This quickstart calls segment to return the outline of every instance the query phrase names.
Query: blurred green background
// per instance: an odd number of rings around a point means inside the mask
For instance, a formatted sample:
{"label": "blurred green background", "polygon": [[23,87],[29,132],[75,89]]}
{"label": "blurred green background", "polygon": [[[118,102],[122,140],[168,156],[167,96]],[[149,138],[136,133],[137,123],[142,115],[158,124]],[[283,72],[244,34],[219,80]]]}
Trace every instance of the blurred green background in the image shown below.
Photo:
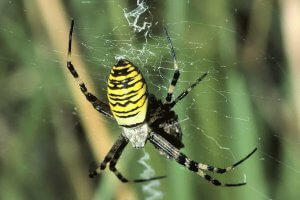
{"label": "blurred green background", "polygon": [[[152,23],[151,28],[137,33],[126,19],[125,14],[137,8],[137,0],[109,0],[105,1],[89,0],[64,1],[56,0],[1,0],[0,5],[0,81],[1,85],[0,118],[0,199],[7,200],[38,199],[129,199],[258,199],[298,199],[300,195],[300,163],[299,159],[300,141],[300,94],[299,90],[300,60],[300,2],[296,0],[229,0],[186,0],[144,1],[148,7],[138,20],[137,25],[142,26],[144,22]],[[251,151],[256,146],[259,151],[237,169],[225,175],[215,175],[219,180],[229,183],[247,181],[247,186],[232,188],[222,188],[213,186],[198,176],[158,154],[151,144],[147,144],[144,150],[136,150],[129,145],[123,154],[118,165],[123,174],[130,178],[139,178],[145,169],[138,161],[146,156],[151,156],[146,162],[159,175],[167,175],[166,179],[140,184],[121,184],[108,169],[97,179],[88,179],[88,164],[93,160],[101,161],[121,131],[114,121],[100,115],[87,102],[66,68],[66,62],[68,35],[71,17],[75,19],[75,23],[72,60],[87,86],[102,100],[106,102],[106,81],[110,68],[115,62],[115,56],[125,56],[138,66],[144,75],[150,92],[164,99],[173,71],[172,61],[162,28],[165,24],[174,43],[181,74],[175,96],[205,72],[209,71],[209,76],[187,97],[176,106],[182,128],[185,147],[182,151],[195,160],[221,167],[234,163]],[[133,16],[130,20],[138,19]]]}

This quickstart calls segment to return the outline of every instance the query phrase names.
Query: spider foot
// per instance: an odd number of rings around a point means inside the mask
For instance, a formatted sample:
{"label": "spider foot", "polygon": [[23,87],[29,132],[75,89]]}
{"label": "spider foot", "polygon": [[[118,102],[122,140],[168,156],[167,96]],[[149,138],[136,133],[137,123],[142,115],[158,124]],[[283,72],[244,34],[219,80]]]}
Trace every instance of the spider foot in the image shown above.
{"label": "spider foot", "polygon": [[164,176],[159,176],[146,179],[136,179],[131,182],[133,182],[137,183],[144,182],[152,181],[161,179],[166,178],[165,174]]}
{"label": "spider foot", "polygon": [[99,173],[97,173],[98,165],[97,167],[96,161],[95,163],[94,161],[90,163],[89,170],[89,177],[92,178],[96,177]]}

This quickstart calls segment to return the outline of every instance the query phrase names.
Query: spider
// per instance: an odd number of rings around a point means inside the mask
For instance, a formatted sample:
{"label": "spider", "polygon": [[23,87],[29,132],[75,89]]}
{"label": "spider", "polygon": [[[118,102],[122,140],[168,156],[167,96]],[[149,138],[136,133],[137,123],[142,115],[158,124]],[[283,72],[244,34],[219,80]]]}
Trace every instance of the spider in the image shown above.
{"label": "spider", "polygon": [[121,134],[111,148],[99,166],[91,166],[89,174],[91,178],[97,176],[109,163],[109,168],[117,177],[122,182],[140,182],[164,178],[165,176],[154,177],[149,179],[140,179],[130,180],[126,178],[117,170],[116,165],[126,145],[130,142],[134,148],[142,148],[149,140],[159,152],[166,157],[175,161],[189,170],[197,174],[214,185],[228,187],[245,185],[247,182],[237,183],[222,183],[205,172],[210,172],[222,174],[232,170],[254,154],[256,148],[244,158],[229,167],[224,168],[220,168],[197,162],[190,159],[179,150],[184,147],[182,140],[182,133],[181,128],[178,122],[178,116],[172,109],[178,102],[188,95],[190,91],[202,81],[208,75],[205,73],[201,76],[189,87],[178,96],[172,100],[174,90],[180,75],[175,52],[171,39],[165,27],[164,30],[173,60],[174,68],[175,71],[164,102],[158,99],[152,94],[148,92],[146,82],[138,68],[129,61],[122,58],[117,61],[117,64],[112,67],[108,78],[107,89],[108,104],[99,100],[96,96],[90,93],[83,81],[80,80],[79,75],[71,61],[72,37],[74,22],[72,18],[69,35],[67,67],[71,74],[78,82],[81,91],[96,110],[105,115],[116,120],[118,124],[123,129]]}

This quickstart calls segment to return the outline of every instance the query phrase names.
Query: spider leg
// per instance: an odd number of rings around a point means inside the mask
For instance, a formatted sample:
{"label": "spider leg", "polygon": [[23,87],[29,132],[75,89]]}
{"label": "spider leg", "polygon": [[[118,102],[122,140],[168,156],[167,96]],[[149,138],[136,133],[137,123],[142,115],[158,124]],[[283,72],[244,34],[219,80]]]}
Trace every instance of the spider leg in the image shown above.
{"label": "spider leg", "polygon": [[91,163],[89,171],[89,177],[92,178],[100,174],[101,171],[105,169],[107,165],[114,157],[117,152],[120,151],[122,152],[124,148],[128,143],[128,141],[124,136],[120,135],[117,140],[113,145],[107,154],[104,159],[101,163],[100,166],[98,166],[94,163]]}
{"label": "spider leg", "polygon": [[173,101],[169,104],[170,109],[171,108],[175,106],[177,102],[181,100],[186,96],[187,96],[192,89],[196,86],[206,77],[208,73],[207,72],[205,73],[201,76],[188,88],[183,92]]}
{"label": "spider leg", "polygon": [[129,182],[128,179],[123,176],[116,168],[117,167],[115,167],[124,149],[128,143],[128,142],[126,139],[125,142],[124,142],[120,145],[118,149],[115,153],[111,161],[110,160],[109,167],[110,171],[112,171],[120,181],[126,183],[124,182]]}
{"label": "spider leg", "polygon": [[110,162],[109,164],[109,168],[116,176],[120,181],[124,183],[131,182],[143,182],[155,180],[164,178],[167,176],[162,176],[154,177],[147,179],[139,179],[129,180],[126,178],[117,170],[116,165],[125,147],[128,143],[127,141],[127,143],[123,143],[120,147],[115,154],[113,158]]}
{"label": "spider leg", "polygon": [[172,98],[175,88],[176,85],[180,75],[180,73],[177,62],[176,55],[172,42],[172,41],[167,31],[166,27],[164,27],[164,31],[170,48],[171,54],[173,58],[173,60],[175,72],[174,72],[172,80],[168,90],[167,96],[165,100],[166,101],[165,103],[167,104],[171,102]]}
{"label": "spider leg", "polygon": [[255,153],[257,150],[257,148],[256,148],[246,156],[237,162],[233,164],[230,166],[224,168],[220,168],[212,166],[205,164],[199,163],[198,166],[201,170],[210,171],[216,173],[222,174],[232,170],[236,167],[242,163]]}
{"label": "spider leg", "polygon": [[87,100],[91,103],[96,110],[105,115],[111,117],[113,117],[109,107],[107,104],[99,100],[96,96],[89,92],[86,86],[82,80],[80,79],[79,75],[76,70],[74,66],[71,61],[71,57],[72,41],[72,36],[74,24],[74,20],[72,18],[71,26],[69,34],[68,52],[67,61],[67,67],[71,73],[78,83],[82,92],[85,96]]}
{"label": "spider leg", "polygon": [[125,137],[121,135],[114,144],[99,166],[98,167],[95,163],[91,163],[90,169],[89,172],[89,177],[92,178],[100,174],[101,171],[105,169],[108,163],[109,163],[109,167],[110,171],[112,171],[120,181],[124,183],[131,182],[143,182],[150,181],[158,179],[165,178],[165,176],[160,176],[147,179],[141,179],[129,180],[126,178],[117,170],[116,165],[123,151],[128,143],[128,141]]}
{"label": "spider leg", "polygon": [[218,186],[228,187],[241,186],[246,184],[246,182],[238,183],[222,183],[218,180],[205,173],[204,170],[220,173],[223,173],[231,170],[235,167],[240,164],[252,155],[256,150],[255,148],[249,155],[248,155],[240,161],[229,167],[224,169],[202,164],[189,159],[186,155],[182,153],[165,139],[159,135],[154,133],[150,133],[149,139],[152,144],[158,149],[163,151],[168,157],[175,159],[176,162],[182,165],[191,171],[195,172],[196,173],[200,176],[213,184],[213,185]]}

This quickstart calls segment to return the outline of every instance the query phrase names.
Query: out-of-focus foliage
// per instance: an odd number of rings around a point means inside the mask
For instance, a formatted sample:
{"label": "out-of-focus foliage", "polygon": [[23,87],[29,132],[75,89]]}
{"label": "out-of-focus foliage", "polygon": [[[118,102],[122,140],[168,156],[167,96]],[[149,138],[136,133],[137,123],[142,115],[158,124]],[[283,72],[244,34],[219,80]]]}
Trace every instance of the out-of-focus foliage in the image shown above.
{"label": "out-of-focus foliage", "polygon": [[[157,153],[150,144],[145,145],[151,159],[146,161],[155,171],[156,175],[167,175],[155,189],[162,193],[161,199],[297,199],[300,185],[299,136],[300,96],[299,89],[300,63],[299,59],[300,7],[298,0],[281,0],[225,1],[221,0],[145,1],[149,7],[146,13],[148,21],[152,22],[151,35],[146,42],[143,33],[134,33],[123,15],[136,7],[136,0],[121,0],[101,1],[93,0],[59,1],[28,0],[20,1],[2,0],[0,4],[0,89],[1,93],[0,110],[0,199],[9,200],[36,199],[144,199],[155,194],[143,191],[143,184],[121,184],[108,169],[101,176],[94,180],[88,178],[88,166],[91,160],[101,161],[120,131],[115,122],[100,115],[87,103],[66,68],[67,37],[71,18],[75,19],[73,59],[82,78],[101,100],[106,100],[105,89],[107,75],[116,55],[126,55],[140,67],[149,85],[149,90],[163,98],[166,94],[166,87],[172,76],[172,64],[161,26],[166,25],[174,42],[181,71],[181,76],[176,91],[177,95],[204,72],[209,71],[209,77],[175,108],[182,123],[185,147],[182,151],[195,160],[223,167],[236,161],[258,146],[258,152],[235,171],[225,175],[215,175],[223,182],[241,182],[246,176],[248,185],[236,188],[217,188],[172,161],[167,160]],[[128,177],[138,177],[143,170],[137,160],[144,156],[143,150],[133,150],[130,144],[120,159],[120,170]],[[143,45],[151,51],[137,56],[136,53],[143,49]],[[143,56],[151,56],[146,60]]]}

